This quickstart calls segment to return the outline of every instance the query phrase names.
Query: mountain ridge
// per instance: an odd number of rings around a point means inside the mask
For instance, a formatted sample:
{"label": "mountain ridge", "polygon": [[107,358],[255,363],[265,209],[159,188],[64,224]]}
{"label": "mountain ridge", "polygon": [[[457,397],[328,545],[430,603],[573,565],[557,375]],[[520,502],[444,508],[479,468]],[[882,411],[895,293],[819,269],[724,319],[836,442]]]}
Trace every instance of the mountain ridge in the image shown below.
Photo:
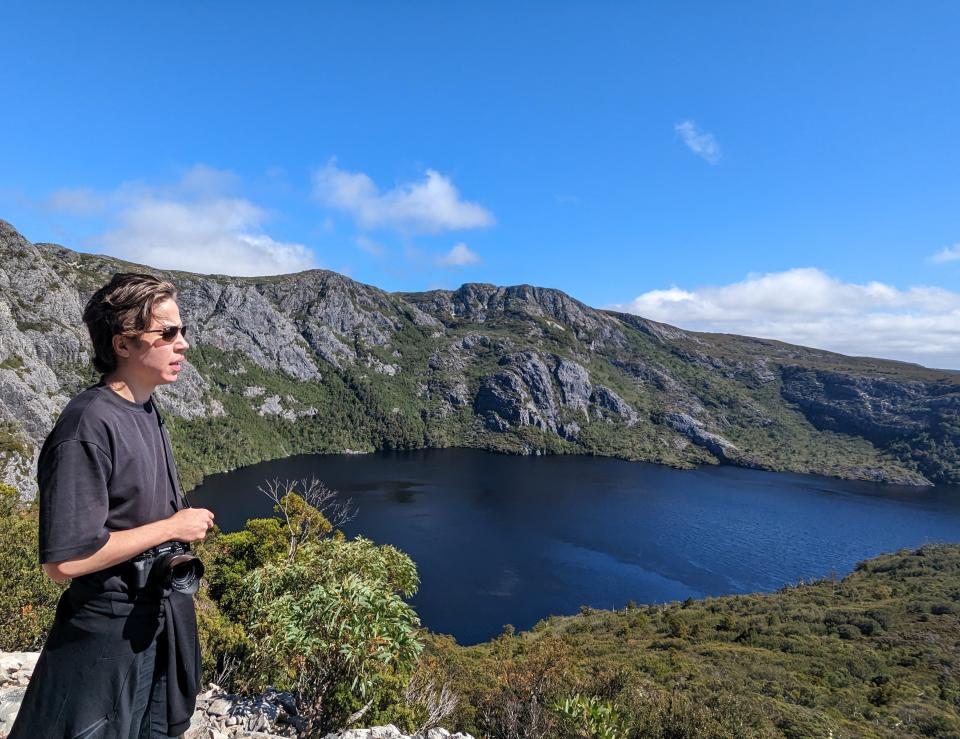
{"label": "mountain ridge", "polygon": [[180,381],[159,391],[188,488],[207,474],[289,454],[441,446],[469,446],[513,453],[588,453],[688,467],[717,462],[914,485],[960,482],[960,373],[889,360],[847,356],[766,339],[688,331],[630,314],[593,308],[554,288],[466,283],[455,290],[391,293],[320,268],[288,275],[240,278],[169,271],[26,240],[8,222],[0,222],[0,479],[31,491],[36,454],[57,413],[75,391],[94,381],[81,314],[86,298],[115,271],[137,269],[169,277],[177,287],[181,313],[196,329]]}

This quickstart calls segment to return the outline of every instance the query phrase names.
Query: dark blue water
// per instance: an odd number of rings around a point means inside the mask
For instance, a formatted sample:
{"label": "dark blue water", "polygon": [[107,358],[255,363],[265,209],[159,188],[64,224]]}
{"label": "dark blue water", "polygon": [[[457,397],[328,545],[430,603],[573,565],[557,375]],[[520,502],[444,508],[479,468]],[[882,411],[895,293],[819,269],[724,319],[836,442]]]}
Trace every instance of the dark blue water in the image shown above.
{"label": "dark blue water", "polygon": [[724,594],[774,590],[796,581],[849,573],[861,559],[927,542],[960,542],[960,487],[912,488],[725,467],[706,467],[691,471],[592,457],[514,457],[463,448],[354,455],[298,456],[209,477],[190,497],[194,504],[210,507],[224,531],[240,529],[247,518],[272,515],[271,503],[256,489],[267,479],[317,477],[355,503],[359,515],[343,529],[349,537],[357,534],[401,548],[417,562],[422,587],[412,602],[425,625],[434,631],[453,634],[461,644],[493,638],[508,622],[521,630],[552,614],[571,614],[583,604],[598,608],[622,608],[628,600],[647,603]]}

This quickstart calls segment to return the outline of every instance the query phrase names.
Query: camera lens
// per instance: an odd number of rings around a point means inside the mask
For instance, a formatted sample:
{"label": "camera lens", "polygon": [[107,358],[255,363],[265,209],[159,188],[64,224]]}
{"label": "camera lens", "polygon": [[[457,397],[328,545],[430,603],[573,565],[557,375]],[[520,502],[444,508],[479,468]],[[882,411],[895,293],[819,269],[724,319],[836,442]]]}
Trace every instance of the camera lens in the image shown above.
{"label": "camera lens", "polygon": [[167,567],[170,585],[176,591],[187,594],[193,594],[197,592],[201,578],[205,570],[204,566],[200,559],[191,554],[178,554],[170,557],[168,561],[164,563]]}

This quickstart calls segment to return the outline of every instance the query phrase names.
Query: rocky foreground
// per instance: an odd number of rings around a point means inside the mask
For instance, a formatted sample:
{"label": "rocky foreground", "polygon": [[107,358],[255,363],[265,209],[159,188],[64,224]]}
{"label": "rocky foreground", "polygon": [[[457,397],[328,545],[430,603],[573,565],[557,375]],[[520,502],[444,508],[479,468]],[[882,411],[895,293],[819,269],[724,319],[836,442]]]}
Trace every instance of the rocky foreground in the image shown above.
{"label": "rocky foreground", "polygon": [[[190,726],[183,739],[281,739],[300,736],[305,721],[298,714],[295,698],[289,693],[270,689],[262,695],[251,698],[228,694],[212,683],[206,692],[198,696],[197,707]],[[18,713],[25,691],[39,656],[37,652],[0,653],[0,739],[6,738]],[[345,730],[328,734],[324,739],[473,739],[470,735],[461,733],[452,734],[443,728],[431,728],[412,735],[404,734],[392,724],[378,727]]]}

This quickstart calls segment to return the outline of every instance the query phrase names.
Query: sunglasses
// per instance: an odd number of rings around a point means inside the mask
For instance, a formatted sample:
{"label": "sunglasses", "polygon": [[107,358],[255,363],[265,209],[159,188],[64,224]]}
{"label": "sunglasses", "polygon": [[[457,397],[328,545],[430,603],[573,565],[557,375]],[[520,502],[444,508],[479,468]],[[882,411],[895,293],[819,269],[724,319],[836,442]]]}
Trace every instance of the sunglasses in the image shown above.
{"label": "sunglasses", "polygon": [[164,341],[173,341],[179,332],[185,340],[188,329],[188,325],[171,325],[160,329],[146,330],[141,333],[145,334],[152,333],[159,333]]}

